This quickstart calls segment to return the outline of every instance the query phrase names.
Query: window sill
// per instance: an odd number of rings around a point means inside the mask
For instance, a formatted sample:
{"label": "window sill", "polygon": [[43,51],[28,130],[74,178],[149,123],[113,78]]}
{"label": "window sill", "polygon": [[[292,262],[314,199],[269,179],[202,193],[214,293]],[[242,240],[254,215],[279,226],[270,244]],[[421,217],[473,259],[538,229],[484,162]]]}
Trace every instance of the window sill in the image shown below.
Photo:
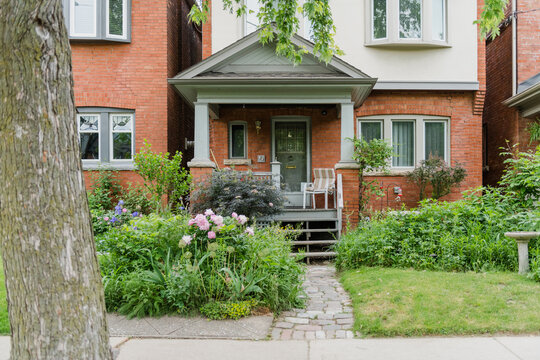
{"label": "window sill", "polygon": [[252,163],[251,159],[239,159],[241,158],[236,159],[232,158],[234,159],[224,159],[224,164],[225,166],[238,165],[251,165]]}
{"label": "window sill", "polygon": [[367,42],[363,45],[367,47],[382,48],[390,48],[388,49],[399,48],[412,49],[419,48],[423,49],[432,48],[448,48],[453,47],[446,42],[438,41],[409,40],[403,40],[391,41],[385,40],[383,41],[379,41]]}
{"label": "window sill", "polygon": [[365,174],[365,176],[372,177],[384,177],[401,176],[405,176],[416,168],[412,167],[409,167],[411,168],[392,168],[390,169],[386,172],[376,171],[372,171]]}
{"label": "window sill", "polygon": [[104,43],[111,44],[115,43],[126,44],[132,43],[130,38],[124,39],[105,38],[89,37],[71,37],[70,35],[69,39],[70,43],[84,43],[88,44],[97,43]]}
{"label": "window sill", "polygon": [[132,161],[118,162],[111,163],[111,162],[107,163],[97,162],[87,162],[83,161],[82,166],[83,170],[95,170],[102,169],[109,170],[132,171],[136,169]]}

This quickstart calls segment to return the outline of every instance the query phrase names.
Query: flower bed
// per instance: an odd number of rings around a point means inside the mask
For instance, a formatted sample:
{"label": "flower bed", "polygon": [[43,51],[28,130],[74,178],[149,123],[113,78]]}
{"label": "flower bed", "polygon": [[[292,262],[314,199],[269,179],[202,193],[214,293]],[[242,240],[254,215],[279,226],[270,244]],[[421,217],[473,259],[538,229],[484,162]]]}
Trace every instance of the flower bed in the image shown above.
{"label": "flower bed", "polygon": [[[301,305],[302,284],[304,265],[290,256],[290,243],[287,238],[288,232],[277,227],[259,229],[249,226],[248,218],[234,213],[225,217],[208,210],[192,218],[188,215],[164,216],[152,215],[131,219],[128,224],[112,228],[97,237],[98,250],[101,254],[100,261],[104,284],[107,310],[117,311],[130,317],[149,315],[153,316],[169,313],[187,313],[198,310],[203,307],[217,318],[230,317],[234,318],[248,314],[254,303],[277,312]],[[207,306],[212,303],[225,305]]]}

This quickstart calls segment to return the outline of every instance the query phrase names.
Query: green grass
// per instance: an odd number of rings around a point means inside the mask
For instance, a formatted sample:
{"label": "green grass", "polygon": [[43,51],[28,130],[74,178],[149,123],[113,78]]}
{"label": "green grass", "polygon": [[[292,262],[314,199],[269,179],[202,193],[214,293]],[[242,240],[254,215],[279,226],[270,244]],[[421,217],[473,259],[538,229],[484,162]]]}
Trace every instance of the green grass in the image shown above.
{"label": "green grass", "polygon": [[540,333],[540,284],[514,273],[457,273],[378,268],[363,268],[342,273],[341,280],[353,301],[355,321],[354,330],[365,336],[405,336],[510,333],[515,334]]}
{"label": "green grass", "polygon": [[4,275],[3,266],[2,262],[0,260],[0,335],[5,335],[10,333],[10,327],[8,317],[6,294]]}

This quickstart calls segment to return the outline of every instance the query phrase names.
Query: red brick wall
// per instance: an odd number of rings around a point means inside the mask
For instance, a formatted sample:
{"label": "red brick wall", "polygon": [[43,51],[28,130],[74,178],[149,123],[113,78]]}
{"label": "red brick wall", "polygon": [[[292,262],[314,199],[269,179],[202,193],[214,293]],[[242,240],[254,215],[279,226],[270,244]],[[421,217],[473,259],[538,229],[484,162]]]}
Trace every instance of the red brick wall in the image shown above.
{"label": "red brick wall", "polygon": [[518,84],[539,73],[540,69],[540,0],[517,0],[517,9],[518,13],[517,18],[517,68]]}
{"label": "red brick wall", "polygon": [[[442,198],[446,200],[455,200],[461,198],[461,191],[482,185],[482,145],[481,141],[482,135],[482,116],[473,114],[474,100],[473,92],[435,92],[413,91],[406,92],[396,91],[374,91],[361,108],[356,109],[356,117],[364,116],[394,114],[415,114],[450,117],[450,155],[452,164],[459,163],[467,169],[467,176],[459,188],[454,189],[452,193]],[[402,176],[369,177],[378,180],[389,198],[370,202],[370,206],[376,209],[384,208],[388,205],[393,208],[400,208],[402,203],[410,207],[417,205],[418,195],[418,190],[414,184],[410,183]],[[393,193],[393,186],[400,186],[403,190],[403,195],[400,202],[395,201],[396,197]]]}
{"label": "red brick wall", "polygon": [[[374,91],[366,101],[362,107],[356,109],[356,117],[376,115],[397,114],[415,114],[450,117],[450,143],[452,163],[460,162],[467,170],[468,175],[462,185],[443,199],[452,200],[460,198],[461,191],[482,185],[482,162],[482,120],[481,115],[473,115],[474,97],[473,92]],[[271,118],[278,116],[309,116],[311,120],[312,156],[312,167],[326,167],[333,168],[340,159],[340,120],[335,106],[329,105],[324,107],[284,107],[262,106],[221,106],[220,111],[220,119],[210,121],[210,138],[211,148],[217,163],[222,169],[225,165],[223,160],[228,158],[228,123],[235,120],[246,121],[248,125],[248,156],[252,161],[251,170],[256,171],[270,171],[271,141]],[[370,178],[379,181],[388,197],[371,202],[370,206],[376,209],[387,208],[400,208],[402,203],[408,206],[417,206],[418,189],[403,176],[382,176]],[[341,170],[337,171],[343,175],[345,209],[344,214],[353,223],[357,222],[358,194],[358,178],[356,170]],[[404,191],[399,203],[393,193],[393,186],[400,186]],[[258,155],[266,155],[266,162],[262,164],[256,162]],[[259,134],[256,133],[255,120],[261,121],[262,128]],[[235,166],[239,170],[247,170],[247,166]],[[316,201],[322,205],[322,197]],[[327,115],[322,115],[322,110],[326,110]]]}
{"label": "red brick wall", "polygon": [[209,0],[208,3],[209,8],[209,12],[207,21],[203,24],[202,35],[202,58],[205,59],[212,55],[212,0]]}
{"label": "red brick wall", "polygon": [[[529,135],[526,129],[530,121],[521,117],[516,109],[505,106],[501,103],[512,96],[512,28],[511,23],[501,26],[501,33],[496,39],[486,41],[487,53],[487,86],[486,101],[484,109],[483,122],[487,128],[486,149],[487,166],[484,173],[484,184],[495,186],[499,180],[504,168],[503,159],[500,155],[500,147],[506,147],[506,140],[510,145],[519,144],[519,150],[526,150],[535,146],[529,144]],[[538,0],[518,0],[517,7],[518,12],[517,19],[517,68],[518,84],[523,81],[540,72],[540,16],[539,11],[528,11],[538,8]]]}
{"label": "red brick wall", "polygon": [[[125,108],[135,110],[135,144],[137,152],[141,147],[144,139],[148,140],[154,150],[159,152],[181,150],[185,118],[192,122],[192,110],[185,105],[167,82],[167,78],[173,76],[182,69],[188,67],[195,61],[199,61],[201,56],[201,35],[196,33],[192,25],[188,25],[186,14],[194,0],[173,0],[153,2],[151,6],[146,1],[132,0],[132,13],[131,43],[83,43],[71,42],[75,100],[76,106],[108,107]],[[120,171],[120,179],[139,182],[138,176],[128,171]],[[186,44],[185,39],[190,39]]]}

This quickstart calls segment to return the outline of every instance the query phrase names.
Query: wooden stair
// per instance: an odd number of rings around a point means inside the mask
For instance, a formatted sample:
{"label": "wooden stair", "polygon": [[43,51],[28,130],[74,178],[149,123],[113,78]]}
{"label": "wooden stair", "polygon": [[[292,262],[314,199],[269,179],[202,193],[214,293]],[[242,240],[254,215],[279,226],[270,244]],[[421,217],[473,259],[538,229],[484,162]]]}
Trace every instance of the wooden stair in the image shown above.
{"label": "wooden stair", "polygon": [[292,232],[298,234],[292,241],[293,251],[290,256],[303,256],[309,264],[310,259],[333,258],[337,255],[333,250],[333,246],[338,243],[340,235],[340,223],[337,210],[333,209],[293,209],[287,208],[283,213],[272,217],[264,218],[259,220],[260,225],[265,225],[278,222],[283,226],[290,226],[294,229]]}

